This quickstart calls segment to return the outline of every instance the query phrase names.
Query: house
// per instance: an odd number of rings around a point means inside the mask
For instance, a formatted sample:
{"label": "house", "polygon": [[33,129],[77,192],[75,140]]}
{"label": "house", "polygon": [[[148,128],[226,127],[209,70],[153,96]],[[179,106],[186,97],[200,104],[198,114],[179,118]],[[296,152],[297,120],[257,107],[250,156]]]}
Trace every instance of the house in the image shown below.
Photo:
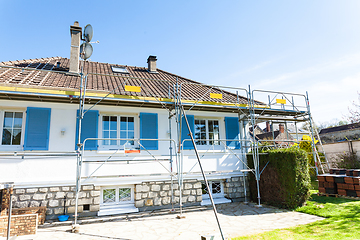
{"label": "house", "polygon": [[237,94],[190,80],[157,68],[157,57],[151,56],[147,59],[148,67],[139,67],[79,60],[79,51],[81,28],[76,22],[70,28],[72,42],[70,58],[56,57],[11,61],[0,63],[0,153],[0,182],[14,182],[13,208],[47,206],[47,218],[53,218],[66,212],[71,215],[75,213],[76,197],[76,178],[80,176],[81,187],[78,200],[78,212],[80,216],[108,215],[166,208],[172,209],[176,206],[196,206],[210,203],[190,138],[182,108],[186,111],[187,119],[201,157],[202,165],[207,175],[212,193],[216,203],[245,200],[246,187],[244,169],[246,142],[240,142],[240,136],[244,137],[249,121],[238,117],[238,108],[246,108],[247,99]]}
{"label": "house", "polygon": [[354,123],[350,124],[339,126],[322,129],[319,133],[322,143],[333,143],[340,142],[348,140],[358,140],[360,137],[360,123]]}
{"label": "house", "polygon": [[293,140],[294,142],[294,138],[287,129],[286,131],[284,125],[285,124],[278,124],[278,130],[273,130],[274,126],[269,124],[271,123],[267,122],[266,123],[266,127],[267,128],[263,129],[263,133],[257,134],[255,130],[255,135],[253,134],[252,129],[251,127],[249,131],[251,135],[254,135],[256,140],[261,143],[269,145],[274,145],[274,144],[282,147],[292,145]]}

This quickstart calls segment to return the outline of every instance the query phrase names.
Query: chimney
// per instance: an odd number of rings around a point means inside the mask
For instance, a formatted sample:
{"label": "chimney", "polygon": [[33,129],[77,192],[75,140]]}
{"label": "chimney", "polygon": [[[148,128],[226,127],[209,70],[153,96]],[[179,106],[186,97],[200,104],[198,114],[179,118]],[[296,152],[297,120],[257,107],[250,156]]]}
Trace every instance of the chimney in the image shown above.
{"label": "chimney", "polygon": [[152,56],[150,55],[147,60],[148,66],[148,71],[151,73],[156,73],[157,71],[156,64],[156,60],[157,62],[156,56]]}
{"label": "chimney", "polygon": [[284,133],[284,125],[283,124],[279,124],[279,129],[280,133]]}
{"label": "chimney", "polygon": [[269,121],[267,121],[266,124],[266,132],[271,132],[271,129]]}
{"label": "chimney", "polygon": [[75,20],[74,25],[70,26],[71,40],[70,62],[70,65],[69,72],[74,73],[79,73],[79,65],[80,47],[80,43],[82,31],[82,29],[77,21],[76,22]]}

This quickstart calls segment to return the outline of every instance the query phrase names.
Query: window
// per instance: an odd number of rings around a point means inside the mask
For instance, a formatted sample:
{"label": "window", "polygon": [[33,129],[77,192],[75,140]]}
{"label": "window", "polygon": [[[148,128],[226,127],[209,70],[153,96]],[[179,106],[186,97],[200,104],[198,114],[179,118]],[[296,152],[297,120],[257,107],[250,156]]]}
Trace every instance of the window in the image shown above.
{"label": "window", "polygon": [[220,145],[220,141],[215,141],[213,140],[218,140],[220,139],[219,128],[219,121],[217,120],[199,119],[195,119],[195,143],[198,145]]}
{"label": "window", "polygon": [[135,116],[114,116],[102,115],[102,138],[110,139],[108,140],[102,140],[102,146],[108,148],[118,148],[125,145],[130,146],[135,146],[134,140],[110,140],[113,139],[119,138],[124,139],[135,139]]}
{"label": "window", "polygon": [[112,66],[112,71],[115,73],[122,73],[129,74],[129,73],[126,67],[114,66]]}
{"label": "window", "polygon": [[2,130],[1,133],[2,134],[1,139],[1,145],[6,146],[10,146],[22,148],[23,136],[23,112],[4,111],[3,114]]}
{"label": "window", "polygon": [[[208,182],[213,198],[222,197],[223,197],[224,193],[223,189],[223,185],[222,181],[218,180],[214,181],[208,181]],[[203,199],[205,199],[209,198],[208,191],[204,182],[202,182],[202,189]]]}
{"label": "window", "polygon": [[130,203],[134,201],[133,192],[133,187],[129,186],[121,186],[119,187],[116,186],[112,187],[104,187],[102,190],[102,199],[101,197],[102,204],[108,205],[115,204],[125,204]]}

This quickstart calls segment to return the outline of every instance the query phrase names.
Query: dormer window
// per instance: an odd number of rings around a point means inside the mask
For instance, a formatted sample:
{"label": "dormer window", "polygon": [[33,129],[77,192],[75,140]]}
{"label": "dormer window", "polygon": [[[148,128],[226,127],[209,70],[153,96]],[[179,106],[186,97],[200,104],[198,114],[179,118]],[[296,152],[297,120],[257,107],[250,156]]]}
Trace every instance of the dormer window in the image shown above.
{"label": "dormer window", "polygon": [[129,73],[126,67],[113,66],[111,67],[113,72],[116,73],[129,74]]}

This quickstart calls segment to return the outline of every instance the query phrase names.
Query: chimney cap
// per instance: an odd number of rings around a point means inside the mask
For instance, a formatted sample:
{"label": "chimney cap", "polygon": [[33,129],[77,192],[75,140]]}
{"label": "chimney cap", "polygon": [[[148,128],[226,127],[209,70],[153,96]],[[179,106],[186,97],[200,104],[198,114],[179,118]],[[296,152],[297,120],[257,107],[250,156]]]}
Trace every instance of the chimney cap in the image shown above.
{"label": "chimney cap", "polygon": [[70,32],[71,34],[73,30],[74,31],[82,32],[82,28],[79,26],[79,22],[77,21],[75,21],[73,26],[72,24],[70,27]]}
{"label": "chimney cap", "polygon": [[147,62],[152,61],[157,61],[157,57],[152,55],[150,55],[147,60]]}

